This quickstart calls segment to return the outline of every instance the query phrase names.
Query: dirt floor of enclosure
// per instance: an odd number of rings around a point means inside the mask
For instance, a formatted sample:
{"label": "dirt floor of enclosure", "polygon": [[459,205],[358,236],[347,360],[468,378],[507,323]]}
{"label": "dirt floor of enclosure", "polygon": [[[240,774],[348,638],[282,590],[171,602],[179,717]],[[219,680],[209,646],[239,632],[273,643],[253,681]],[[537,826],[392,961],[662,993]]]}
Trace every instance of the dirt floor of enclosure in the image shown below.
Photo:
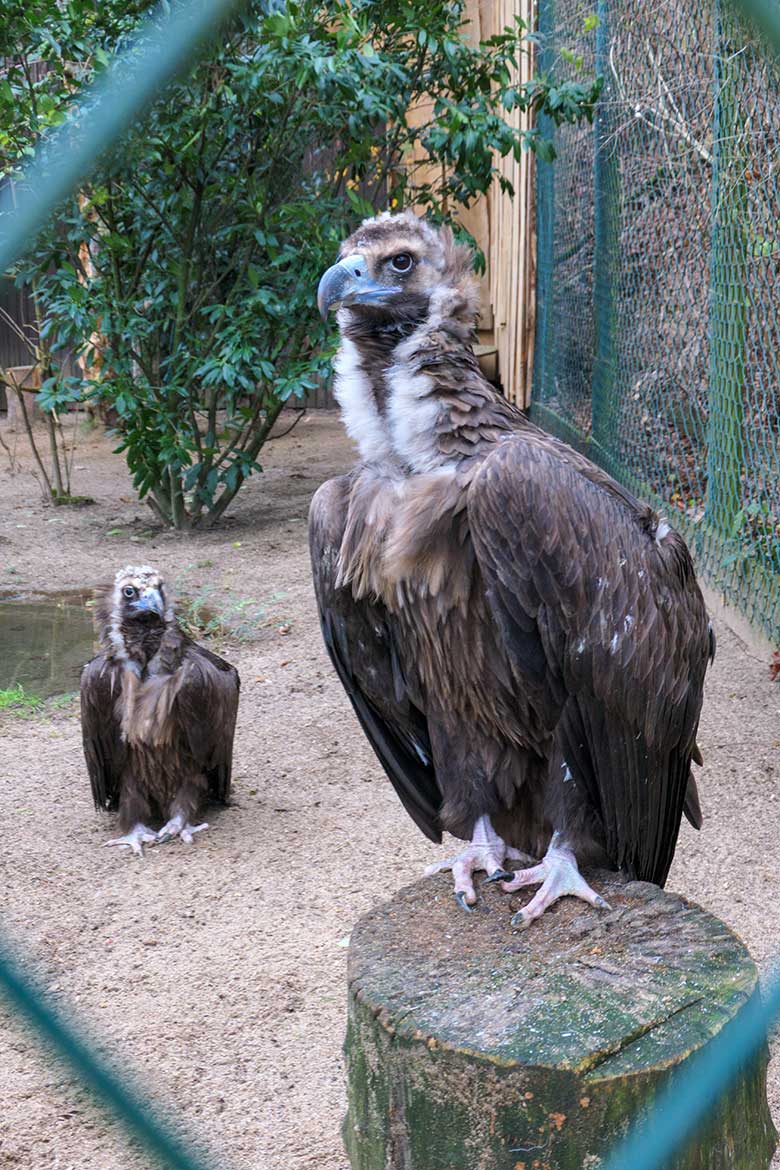
{"label": "dirt floor of enclosure", "polygon": [[[0,715],[0,798],[3,808],[0,883],[3,930],[86,1035],[225,1170],[347,1170],[338,1132],[344,1105],[341,1045],[344,1032],[346,943],[355,917],[415,877],[438,854],[407,819],[362,737],[321,645],[308,568],[305,513],[317,483],[348,466],[353,456],[335,415],[315,413],[264,451],[265,473],[252,480],[219,531],[181,537],[153,529],[151,515],[135,499],[123,460],[99,434],[79,442],[75,490],[98,501],[80,510],[44,507],[30,474],[11,475],[0,459],[0,584],[24,592],[95,585],[127,562],[152,562],[192,596],[206,590],[214,607],[222,597],[251,617],[241,637],[221,644],[242,675],[232,806],[210,818],[213,826],[190,847],[175,843],[150,849],[144,861],[101,847],[113,825],[93,810],[81,752],[77,705],[69,700],[30,717]],[[737,931],[763,966],[780,950],[780,682],[769,682],[768,662],[718,620],[719,654],[709,676],[700,741],[707,764],[699,779],[706,824],[699,835],[684,825],[669,885],[714,912]],[[4,1016],[0,1036],[0,1167],[24,1170],[128,1170],[148,1163],[16,1021]],[[780,1060],[770,1067],[770,1101],[780,1125]]]}

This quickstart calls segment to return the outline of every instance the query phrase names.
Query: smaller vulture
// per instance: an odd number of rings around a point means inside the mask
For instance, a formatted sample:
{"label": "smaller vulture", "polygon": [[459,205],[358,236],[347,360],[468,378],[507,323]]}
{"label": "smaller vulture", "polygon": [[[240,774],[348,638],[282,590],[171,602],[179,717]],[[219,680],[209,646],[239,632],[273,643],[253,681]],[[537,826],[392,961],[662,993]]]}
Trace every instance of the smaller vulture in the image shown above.
{"label": "smaller vulture", "polygon": [[[473,874],[481,870],[508,889],[540,887],[513,923],[526,927],[564,894],[604,907],[604,900],[579,873],[578,862],[605,864],[631,877],[662,884],[668,876],[683,813],[698,827],[701,815],[690,762],[700,759],[696,743],[705,670],[715,644],[688,548],[666,521],[583,455],[538,429],[485,381],[472,349],[478,298],[470,254],[442,230],[408,213],[367,220],[341,247],[339,260],[321,278],[318,299],[323,314],[336,307],[342,343],[335,364],[335,393],[361,457],[352,471],[320,486],[311,506],[309,543],[324,642],[360,723],[408,813],[430,840],[439,841],[445,829],[469,843],[443,867],[452,869],[456,896],[466,910],[477,900]],[[513,873],[504,867],[524,854],[540,860]]]}
{"label": "smaller vulture", "polygon": [[[193,824],[207,797],[226,803],[230,788],[233,742],[239,695],[239,675],[233,666],[204,647],[197,645],[180,629],[162,576],[150,566],[127,566],[117,573],[114,583],[99,600],[95,615],[103,649],[82,669],[80,685],[83,746],[96,808],[118,810],[121,835],[105,844],[129,847],[136,856],[143,856],[143,845],[179,838],[188,845],[208,824]],[[165,822],[158,831],[149,826],[152,821]]]}

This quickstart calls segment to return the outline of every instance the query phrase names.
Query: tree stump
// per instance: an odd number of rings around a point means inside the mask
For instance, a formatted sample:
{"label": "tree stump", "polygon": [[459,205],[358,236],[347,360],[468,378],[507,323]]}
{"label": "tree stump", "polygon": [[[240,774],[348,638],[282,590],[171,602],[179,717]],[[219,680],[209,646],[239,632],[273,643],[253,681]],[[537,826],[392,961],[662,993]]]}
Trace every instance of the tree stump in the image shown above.
{"label": "tree stump", "polygon": [[[421,880],[362,918],[352,934],[349,959],[349,1020],[345,1047],[349,1104],[342,1135],[353,1170],[595,1170],[670,1078],[684,1070],[687,1060],[725,1027],[739,1029],[741,1012],[758,992],[757,970],[744,945],[722,922],[678,896],[606,873],[594,877],[613,909],[600,912],[568,897],[525,932],[511,932],[510,915],[528,899],[482,885],[477,912],[466,916],[454,902],[449,875]],[[736,1082],[689,1149],[664,1170],[767,1170],[777,1140],[766,1100],[766,1047]]]}

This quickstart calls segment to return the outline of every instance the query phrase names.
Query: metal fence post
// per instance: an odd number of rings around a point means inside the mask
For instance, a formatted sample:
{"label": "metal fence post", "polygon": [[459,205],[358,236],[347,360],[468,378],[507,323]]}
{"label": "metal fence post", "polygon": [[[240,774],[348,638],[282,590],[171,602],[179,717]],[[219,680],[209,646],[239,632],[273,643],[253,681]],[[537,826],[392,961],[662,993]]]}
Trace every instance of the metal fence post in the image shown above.
{"label": "metal fence post", "polygon": [[[547,401],[554,392],[555,366],[554,322],[555,206],[555,163],[536,159],[536,229],[537,233],[536,312],[536,329],[534,359],[533,396],[536,401]],[[537,72],[543,76],[551,72],[554,61],[555,0],[539,0],[537,22],[539,45],[537,56]],[[538,117],[538,129],[545,138],[554,139],[554,125],[550,118],[542,114]]]}
{"label": "metal fence post", "polygon": [[741,55],[736,54],[736,15],[728,0],[716,0],[715,93],[712,196],[713,214],[710,273],[710,357],[706,513],[707,524],[722,537],[734,537],[742,504],[742,476],[744,453],[744,393],[746,366],[747,264],[747,207],[745,129],[741,122],[739,92]]}
{"label": "metal fence post", "polygon": [[595,445],[612,459],[615,455],[615,442],[617,430],[617,358],[616,302],[619,271],[620,213],[620,179],[618,150],[614,132],[613,104],[614,90],[609,73],[610,21],[610,0],[600,0],[597,6],[598,24],[596,46],[596,70],[605,76],[605,87],[596,108],[594,123],[595,149],[594,160],[595,214],[594,287],[595,344],[591,410],[592,434]]}

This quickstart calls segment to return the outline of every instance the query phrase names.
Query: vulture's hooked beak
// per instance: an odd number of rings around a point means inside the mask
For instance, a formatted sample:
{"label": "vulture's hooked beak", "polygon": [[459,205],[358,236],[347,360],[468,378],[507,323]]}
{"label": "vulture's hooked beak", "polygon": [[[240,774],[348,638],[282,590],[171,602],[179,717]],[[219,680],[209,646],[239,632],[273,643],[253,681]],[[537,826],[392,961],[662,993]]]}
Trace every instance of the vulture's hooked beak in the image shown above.
{"label": "vulture's hooked beak", "polygon": [[139,612],[155,612],[161,619],[164,615],[165,608],[162,596],[159,590],[153,587],[148,587],[133,604],[133,608]]}
{"label": "vulture's hooked beak", "polygon": [[359,254],[353,254],[332,266],[324,273],[319,282],[317,302],[321,316],[325,319],[330,309],[342,305],[379,303],[399,290],[395,287],[382,285],[368,275],[368,266],[364,257]]}

